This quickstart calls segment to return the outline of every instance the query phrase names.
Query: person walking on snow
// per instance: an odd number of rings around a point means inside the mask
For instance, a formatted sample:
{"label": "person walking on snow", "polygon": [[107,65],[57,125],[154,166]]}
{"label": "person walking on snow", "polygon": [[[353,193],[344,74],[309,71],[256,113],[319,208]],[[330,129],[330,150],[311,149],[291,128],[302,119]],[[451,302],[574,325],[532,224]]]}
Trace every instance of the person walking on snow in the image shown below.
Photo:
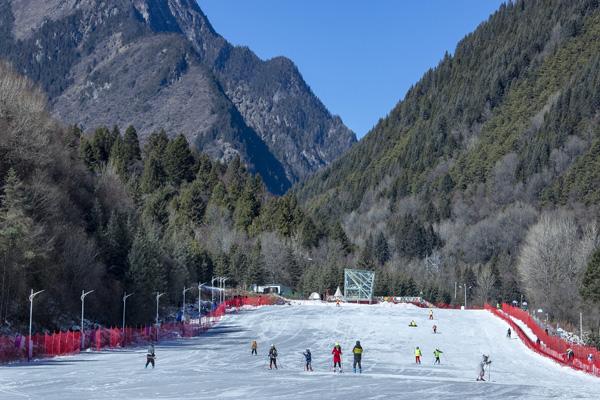
{"label": "person walking on snow", "polygon": [[257,355],[257,344],[256,340],[253,340],[251,344],[251,355]]}
{"label": "person walking on snow", "polygon": [[415,350],[415,358],[416,364],[421,364],[421,359],[422,353],[419,347],[417,346]]}
{"label": "person walking on snow", "polygon": [[277,364],[277,360],[278,354],[277,349],[276,349],[274,344],[272,344],[268,354],[270,362],[269,365],[269,369],[272,369],[273,367],[276,369],[278,369]]}
{"label": "person walking on snow", "polygon": [[306,352],[302,353],[304,355],[305,359],[305,370],[308,371],[313,371],[312,366],[312,356],[310,350],[311,349],[306,349]]}
{"label": "person walking on snow", "polygon": [[440,364],[440,356],[443,352],[440,350],[436,348],[434,352],[433,353],[435,358],[434,365],[436,364]]}
{"label": "person walking on snow", "polygon": [[341,373],[343,372],[342,369],[341,359],[342,351],[341,347],[337,341],[331,353],[332,355],[333,353],[334,372],[337,372],[336,367],[339,366],[340,372]]}
{"label": "person walking on snow", "polygon": [[437,332],[437,325],[434,324],[432,328],[433,329],[433,333],[436,334]]}
{"label": "person walking on snow", "polygon": [[356,341],[356,345],[354,347],[352,351],[354,356],[353,365],[353,370],[355,374],[356,372],[357,364],[360,372],[358,373],[362,373],[362,368],[361,361],[362,357],[363,349],[360,343],[360,341]]}
{"label": "person walking on snow", "polygon": [[485,375],[485,367],[492,363],[490,359],[489,361],[489,356],[485,355],[482,356],[482,360],[479,364],[479,374],[477,379],[475,380],[480,381],[485,381],[484,377]]}
{"label": "person walking on snow", "polygon": [[433,312],[430,308],[429,313],[429,320],[433,320],[434,319],[433,316]]}
{"label": "person walking on snow", "polygon": [[155,357],[156,359],[155,353],[155,349],[153,344],[150,344],[147,351],[147,361],[145,367],[146,369],[150,363],[151,364],[153,369],[155,366]]}
{"label": "person walking on snow", "polygon": [[507,338],[511,339],[509,338],[511,338],[511,332],[512,334],[510,326],[507,331]]}

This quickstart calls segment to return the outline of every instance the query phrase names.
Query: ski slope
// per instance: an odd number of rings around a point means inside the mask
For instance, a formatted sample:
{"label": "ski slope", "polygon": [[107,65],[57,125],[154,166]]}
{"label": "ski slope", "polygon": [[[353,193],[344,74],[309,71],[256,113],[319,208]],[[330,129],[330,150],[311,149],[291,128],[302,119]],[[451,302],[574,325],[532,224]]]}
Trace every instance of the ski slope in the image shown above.
{"label": "ski slope", "polygon": [[[227,316],[219,325],[202,337],[161,344],[156,347],[157,369],[145,369],[145,348],[80,355],[0,367],[0,399],[267,399],[413,399],[417,398],[470,399],[549,399],[600,398],[600,379],[562,367],[530,351],[517,339],[507,339],[505,335],[508,325],[485,311],[434,310],[435,321],[428,321],[428,310],[405,305],[376,305],[372,306],[313,304],[299,302],[289,306],[276,306],[244,311]],[[335,341],[339,341],[344,351],[344,374],[332,374],[330,352]],[[352,374],[350,350],[357,339],[364,347],[362,375]],[[492,358],[491,382],[476,382],[477,366],[483,352]],[[267,350],[272,342],[279,350],[281,369],[270,371],[267,366]],[[309,347],[313,354],[313,373],[304,372],[302,352]],[[436,346],[443,350],[442,365],[434,367],[432,353]],[[414,346],[420,346],[423,351],[423,365],[414,365]],[[250,343],[255,338],[259,343],[259,356],[250,356]],[[417,320],[418,328],[408,328],[411,319]],[[430,329],[435,322],[439,333],[435,336]]]}

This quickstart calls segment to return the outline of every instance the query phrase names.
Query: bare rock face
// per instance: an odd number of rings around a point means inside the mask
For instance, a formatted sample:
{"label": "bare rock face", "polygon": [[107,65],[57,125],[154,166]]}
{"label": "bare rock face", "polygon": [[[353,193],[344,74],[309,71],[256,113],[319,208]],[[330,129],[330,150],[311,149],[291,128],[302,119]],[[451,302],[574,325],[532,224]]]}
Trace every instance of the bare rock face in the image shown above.
{"label": "bare rock face", "polygon": [[215,157],[226,160],[239,154],[251,169],[262,176],[269,189],[275,193],[284,193],[293,182],[303,179],[339,156],[356,141],[355,136],[338,117],[332,116],[311,91],[292,62],[282,57],[263,61],[248,49],[233,46],[215,32],[207,18],[193,0],[0,0],[0,57],[7,59],[20,71],[38,82],[48,93],[54,114],[64,122],[81,124],[87,130],[102,125],[135,125],[143,136],[163,127],[172,136],[183,132],[191,143]]}

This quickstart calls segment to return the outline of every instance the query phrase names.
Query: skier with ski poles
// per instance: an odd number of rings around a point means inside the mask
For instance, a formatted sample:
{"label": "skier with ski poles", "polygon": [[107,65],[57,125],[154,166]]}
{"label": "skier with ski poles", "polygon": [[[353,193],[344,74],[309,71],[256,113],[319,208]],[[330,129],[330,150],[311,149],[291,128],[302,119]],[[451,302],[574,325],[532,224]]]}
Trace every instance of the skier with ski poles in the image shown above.
{"label": "skier with ski poles", "polygon": [[354,347],[352,351],[354,356],[353,365],[353,370],[355,374],[356,372],[357,364],[360,372],[358,373],[362,373],[362,368],[361,361],[362,357],[363,349],[360,343],[360,341],[356,341],[356,345]]}
{"label": "skier with ski poles", "polygon": [[479,364],[479,375],[477,379],[475,380],[480,381],[485,381],[484,377],[485,375],[485,367],[490,365],[492,361],[490,359],[489,361],[489,356],[484,354],[482,357],[482,361]]}
{"label": "skier with ski poles", "polygon": [[313,371],[312,366],[312,355],[310,351],[310,349],[306,349],[306,352],[302,353],[304,355],[305,359],[305,370],[308,371]]}
{"label": "skier with ski poles", "polygon": [[422,353],[421,349],[417,346],[415,350],[415,360],[416,364],[421,364],[421,359]]}
{"label": "skier with ski poles", "polygon": [[334,372],[337,372],[336,367],[339,366],[340,372],[341,373],[343,372],[342,369],[341,359],[342,351],[340,344],[337,341],[331,353],[332,355],[333,353]]}
{"label": "skier with ski poles", "polygon": [[278,369],[277,365],[277,361],[278,353],[276,348],[274,344],[273,343],[269,351],[268,356],[270,361],[269,365],[269,369],[272,369],[274,366],[276,370],[277,369]]}
{"label": "skier with ski poles", "polygon": [[443,352],[437,348],[436,348],[434,352],[433,353],[435,358],[434,365],[436,364],[440,364],[440,356]]}
{"label": "skier with ski poles", "polygon": [[150,363],[151,364],[153,369],[155,366],[155,358],[156,358],[154,345],[151,343],[148,348],[147,353],[147,361],[145,367],[146,369]]}

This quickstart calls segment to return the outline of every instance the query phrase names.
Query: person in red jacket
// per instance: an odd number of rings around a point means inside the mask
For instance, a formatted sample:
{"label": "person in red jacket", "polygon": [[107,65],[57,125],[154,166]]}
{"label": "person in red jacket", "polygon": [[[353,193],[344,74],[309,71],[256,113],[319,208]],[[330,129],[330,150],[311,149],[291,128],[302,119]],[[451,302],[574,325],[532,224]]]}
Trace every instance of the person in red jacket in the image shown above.
{"label": "person in red jacket", "polygon": [[339,366],[340,372],[341,373],[342,373],[342,369],[341,360],[342,350],[340,345],[336,342],[331,354],[333,354],[334,370],[334,372],[337,372],[336,367]]}

